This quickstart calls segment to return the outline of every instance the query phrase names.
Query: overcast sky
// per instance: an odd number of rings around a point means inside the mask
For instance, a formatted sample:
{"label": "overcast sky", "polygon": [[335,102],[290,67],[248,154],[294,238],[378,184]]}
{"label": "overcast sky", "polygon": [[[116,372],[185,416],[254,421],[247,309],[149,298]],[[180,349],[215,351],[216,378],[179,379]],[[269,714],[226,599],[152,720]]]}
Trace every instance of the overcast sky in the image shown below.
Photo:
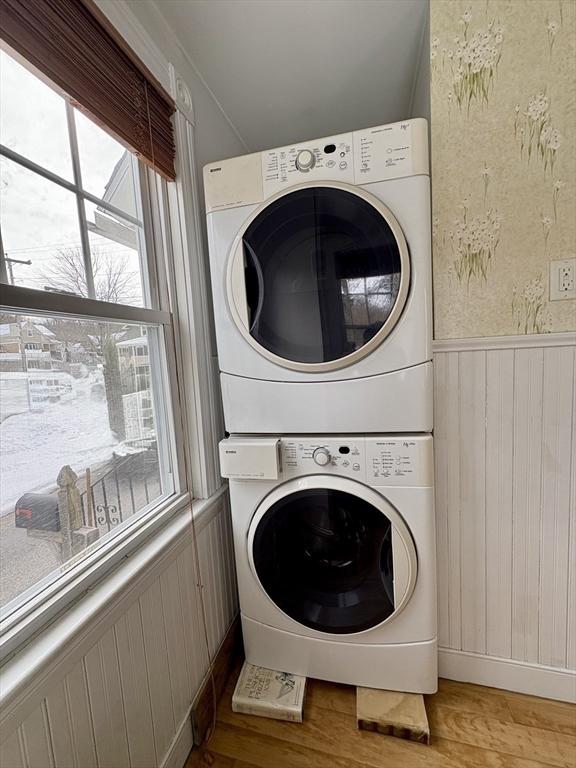
{"label": "overcast sky", "polygon": [[[15,284],[39,288],[45,283],[39,277],[59,248],[80,247],[80,240],[76,198],[74,194],[13,162],[0,156],[0,218],[4,250],[8,257],[33,260],[31,266],[13,265]],[[73,182],[73,176],[64,99],[4,52],[0,50],[0,143],[64,178]],[[114,168],[125,151],[122,146],[83,115],[75,111],[83,188],[101,198]],[[129,254],[129,249],[110,241],[106,246],[114,255]],[[89,206],[87,213],[89,220],[95,206]],[[132,251],[132,269],[137,262]],[[105,240],[98,238],[100,248]]]}

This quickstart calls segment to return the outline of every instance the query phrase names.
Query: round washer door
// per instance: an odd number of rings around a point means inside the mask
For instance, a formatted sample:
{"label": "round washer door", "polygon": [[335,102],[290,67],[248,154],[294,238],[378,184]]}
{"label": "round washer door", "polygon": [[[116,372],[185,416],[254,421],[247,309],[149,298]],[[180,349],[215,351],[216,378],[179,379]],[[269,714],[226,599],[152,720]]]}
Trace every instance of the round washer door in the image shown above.
{"label": "round washer door", "polygon": [[265,593],[283,613],[306,627],[325,633],[350,634],[362,632],[381,624],[399,613],[410,598],[416,581],[417,559],[415,547],[407,527],[396,510],[383,496],[355,481],[329,476],[311,476],[286,483],[269,494],[256,511],[251,523],[248,536],[248,549],[251,565]]}
{"label": "round washer door", "polygon": [[301,184],[275,196],[254,212],[233,243],[227,270],[228,305],[237,327],[248,342],[261,354],[275,363],[294,370],[313,372],[336,370],[352,364],[370,353],[390,334],[401,316],[407,299],[410,279],[410,264],[407,244],[399,224],[389,209],[366,190],[335,182]]}

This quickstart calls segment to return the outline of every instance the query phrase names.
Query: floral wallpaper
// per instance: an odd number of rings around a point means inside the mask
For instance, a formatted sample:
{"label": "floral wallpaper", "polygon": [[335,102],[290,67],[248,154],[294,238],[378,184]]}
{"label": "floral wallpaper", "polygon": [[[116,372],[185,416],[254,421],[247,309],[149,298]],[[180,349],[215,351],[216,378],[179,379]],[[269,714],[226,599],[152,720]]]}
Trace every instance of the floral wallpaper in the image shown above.
{"label": "floral wallpaper", "polygon": [[436,339],[556,332],[576,329],[576,300],[549,301],[549,260],[576,257],[576,2],[572,0],[431,0],[431,110],[435,328]]}

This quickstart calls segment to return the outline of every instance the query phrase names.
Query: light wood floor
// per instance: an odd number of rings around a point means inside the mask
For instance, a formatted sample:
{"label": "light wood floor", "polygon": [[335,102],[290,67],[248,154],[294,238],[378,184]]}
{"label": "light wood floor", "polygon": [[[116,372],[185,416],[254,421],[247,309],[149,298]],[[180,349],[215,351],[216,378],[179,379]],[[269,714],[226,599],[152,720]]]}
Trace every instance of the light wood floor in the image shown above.
{"label": "light wood floor", "polygon": [[484,687],[441,680],[438,693],[425,699],[432,735],[432,744],[427,746],[357,729],[355,717],[355,688],[308,679],[303,724],[295,724],[232,713],[231,698],[239,669],[231,677],[219,705],[216,729],[207,746],[191,753],[185,768],[358,768],[543,768],[549,766],[576,767],[576,706]]}

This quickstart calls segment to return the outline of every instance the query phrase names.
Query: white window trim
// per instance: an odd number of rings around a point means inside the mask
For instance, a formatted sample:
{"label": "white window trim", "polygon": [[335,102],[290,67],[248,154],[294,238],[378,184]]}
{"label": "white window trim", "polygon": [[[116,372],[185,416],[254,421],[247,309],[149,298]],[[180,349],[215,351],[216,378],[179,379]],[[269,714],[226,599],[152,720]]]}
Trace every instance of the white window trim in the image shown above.
{"label": "white window trim", "polygon": [[211,353],[209,288],[202,247],[199,198],[194,153],[194,127],[178,110],[174,118],[177,153],[176,161],[177,181],[168,187],[168,204],[164,209],[167,217],[164,221],[165,228],[171,235],[168,262],[171,268],[168,284],[175,315],[176,348],[181,376],[181,394],[180,398],[188,456],[194,459],[190,464],[191,481],[197,497],[208,498],[223,484],[219,474],[218,443],[224,432],[218,390],[218,371]]}
{"label": "white window trim", "polygon": [[[142,222],[146,231],[147,254],[164,252],[164,259],[154,260],[154,269],[149,270],[160,309],[154,310],[38,291],[18,286],[3,285],[3,302],[11,307],[31,311],[31,299],[35,310],[48,314],[79,314],[93,318],[159,324],[164,327],[167,369],[179,371],[179,377],[166,375],[165,390],[170,396],[175,423],[172,433],[172,453],[180,478],[184,478],[186,451],[194,496],[198,499],[192,506],[189,492],[174,495],[155,506],[79,562],[73,563],[66,574],[50,584],[7,618],[0,633],[0,663],[14,656],[22,646],[41,633],[46,626],[134,553],[154,534],[158,534],[188,504],[194,516],[223,492],[224,486],[218,471],[218,442],[223,432],[218,390],[217,370],[212,359],[208,310],[208,279],[203,265],[199,197],[194,156],[193,113],[190,92],[144,32],[140,36],[159,61],[165,63],[163,82],[169,75],[172,93],[178,95],[175,128],[178,180],[170,185],[157,177],[150,184],[151,174],[141,174],[142,201],[144,206],[151,206],[160,218],[144,214]],[[121,28],[138,21],[127,10],[122,16]],[[166,270],[165,280],[159,279],[155,270]],[[89,201],[91,196],[82,190],[81,194]],[[175,323],[168,308],[172,304]],[[124,212],[118,212],[125,218],[130,219]]]}
{"label": "white window trim", "polygon": [[179,386],[185,406],[190,410],[184,414],[186,443],[195,497],[207,499],[223,485],[219,470],[218,443],[225,432],[219,392],[219,375],[216,357],[211,348],[208,293],[209,287],[203,257],[204,249],[201,237],[201,211],[199,185],[194,152],[195,111],[192,92],[183,74],[192,77],[195,67],[181,47],[176,36],[152,3],[158,24],[162,25],[161,34],[168,45],[180,50],[183,55],[186,72],[178,73],[126,3],[109,0],[95,0],[97,6],[175,101],[177,109],[174,119],[176,147],[177,181],[169,188],[170,206],[166,200],[161,208],[163,221],[162,231],[154,234],[159,241],[166,240],[164,249],[169,263],[173,265],[174,274],[170,280],[178,314],[175,325],[176,347],[182,374]]}
{"label": "white window trim", "polygon": [[47,292],[30,288],[2,283],[2,298],[0,304],[7,311],[28,312],[35,315],[42,314],[53,316],[80,316],[84,319],[116,322],[139,323],[143,325],[161,325],[165,326],[171,324],[171,313],[161,309],[143,309],[134,306],[118,304],[113,304],[103,301],[64,294]]}

